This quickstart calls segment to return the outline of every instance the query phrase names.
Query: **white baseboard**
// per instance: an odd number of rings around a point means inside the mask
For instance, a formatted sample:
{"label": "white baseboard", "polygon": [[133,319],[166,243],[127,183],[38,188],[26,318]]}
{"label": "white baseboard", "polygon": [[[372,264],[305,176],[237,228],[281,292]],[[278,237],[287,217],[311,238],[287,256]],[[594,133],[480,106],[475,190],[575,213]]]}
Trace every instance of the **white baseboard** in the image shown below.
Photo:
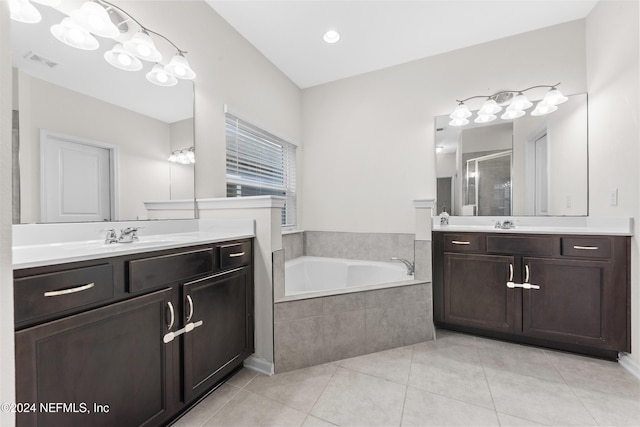
{"label": "white baseboard", "polygon": [[253,355],[249,357],[244,361],[244,367],[262,374],[270,376],[274,375],[274,363],[257,357]]}
{"label": "white baseboard", "polygon": [[640,366],[636,362],[631,359],[627,353],[619,353],[619,361],[620,365],[628,371],[637,378],[640,379]]}

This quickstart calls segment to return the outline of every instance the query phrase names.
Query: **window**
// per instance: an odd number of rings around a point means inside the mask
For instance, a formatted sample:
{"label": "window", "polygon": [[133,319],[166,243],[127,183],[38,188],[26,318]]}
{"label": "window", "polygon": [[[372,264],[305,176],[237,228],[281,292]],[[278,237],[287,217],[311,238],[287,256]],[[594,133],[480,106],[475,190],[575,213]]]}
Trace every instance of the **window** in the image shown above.
{"label": "window", "polygon": [[235,197],[267,195],[285,196],[285,206],[282,211],[282,226],[294,226],[296,222],[296,146],[278,137],[255,126],[232,114],[226,112],[226,165],[227,197]]}

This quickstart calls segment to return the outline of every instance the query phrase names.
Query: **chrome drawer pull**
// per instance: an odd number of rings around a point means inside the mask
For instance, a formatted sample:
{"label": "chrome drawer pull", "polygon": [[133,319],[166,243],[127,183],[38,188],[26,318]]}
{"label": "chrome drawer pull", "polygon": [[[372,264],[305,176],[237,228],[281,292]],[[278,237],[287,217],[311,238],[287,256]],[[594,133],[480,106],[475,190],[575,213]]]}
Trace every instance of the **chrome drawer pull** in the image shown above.
{"label": "chrome drawer pull", "polygon": [[237,253],[229,254],[229,257],[232,258],[236,257],[240,257],[246,254],[244,253],[246,252],[239,252]]}
{"label": "chrome drawer pull", "polygon": [[586,246],[574,245],[573,247],[574,249],[583,250],[597,250],[600,248],[597,246]]}
{"label": "chrome drawer pull", "polygon": [[468,241],[464,241],[452,240],[451,243],[457,245],[470,245],[470,242]]}
{"label": "chrome drawer pull", "polygon": [[47,297],[58,296],[63,295],[70,294],[87,290],[92,288],[96,285],[94,283],[91,283],[83,285],[77,287],[60,290],[44,292],[44,296]]}
{"label": "chrome drawer pull", "polygon": [[513,268],[513,264],[510,263],[509,266],[510,271],[509,274],[509,282],[513,282],[513,276],[514,272]]}
{"label": "chrome drawer pull", "polygon": [[173,306],[171,302],[167,302],[168,308],[169,308],[170,318],[169,324],[167,326],[167,330],[169,330],[173,327],[175,320],[175,314]]}
{"label": "chrome drawer pull", "polygon": [[194,311],[194,307],[192,299],[189,294],[188,296],[187,294],[186,298],[189,305],[189,313],[187,316],[186,320],[188,323],[191,319],[193,315]]}
{"label": "chrome drawer pull", "polygon": [[529,282],[530,277],[530,273],[529,266],[527,265],[525,265],[525,278],[524,282],[527,283]]}

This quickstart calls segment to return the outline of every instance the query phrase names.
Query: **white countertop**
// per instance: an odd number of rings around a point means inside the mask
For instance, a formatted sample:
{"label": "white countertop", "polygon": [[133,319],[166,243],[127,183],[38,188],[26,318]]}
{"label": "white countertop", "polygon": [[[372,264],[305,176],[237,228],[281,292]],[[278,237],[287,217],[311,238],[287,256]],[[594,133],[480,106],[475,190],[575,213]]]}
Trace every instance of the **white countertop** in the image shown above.
{"label": "white countertop", "polygon": [[[189,220],[185,221],[148,221],[120,223],[50,224],[14,225],[13,268],[18,269],[104,258],[169,249],[255,237],[254,224],[252,220],[223,221],[211,220]],[[139,240],[131,243],[123,243],[105,244],[103,237],[95,240],[95,235],[109,228],[117,229],[140,225]]]}
{"label": "white countertop", "polygon": [[[440,218],[436,215],[433,219],[432,231],[463,232],[484,232],[507,233],[538,234],[602,235],[619,236],[633,236],[633,218],[625,217],[487,217],[477,217],[453,216],[449,218],[449,225],[440,225]],[[497,221],[502,222],[509,219],[515,223],[515,228],[503,229],[494,227]]]}

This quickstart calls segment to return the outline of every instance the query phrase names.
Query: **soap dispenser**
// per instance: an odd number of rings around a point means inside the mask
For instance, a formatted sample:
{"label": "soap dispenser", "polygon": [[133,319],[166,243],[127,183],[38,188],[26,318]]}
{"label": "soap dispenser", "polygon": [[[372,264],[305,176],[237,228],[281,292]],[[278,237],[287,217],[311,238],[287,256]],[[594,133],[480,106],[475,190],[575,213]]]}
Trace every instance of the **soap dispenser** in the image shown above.
{"label": "soap dispenser", "polygon": [[449,219],[450,215],[447,213],[446,209],[447,208],[443,206],[442,211],[439,216],[440,218],[440,224],[441,226],[445,226],[449,224]]}

